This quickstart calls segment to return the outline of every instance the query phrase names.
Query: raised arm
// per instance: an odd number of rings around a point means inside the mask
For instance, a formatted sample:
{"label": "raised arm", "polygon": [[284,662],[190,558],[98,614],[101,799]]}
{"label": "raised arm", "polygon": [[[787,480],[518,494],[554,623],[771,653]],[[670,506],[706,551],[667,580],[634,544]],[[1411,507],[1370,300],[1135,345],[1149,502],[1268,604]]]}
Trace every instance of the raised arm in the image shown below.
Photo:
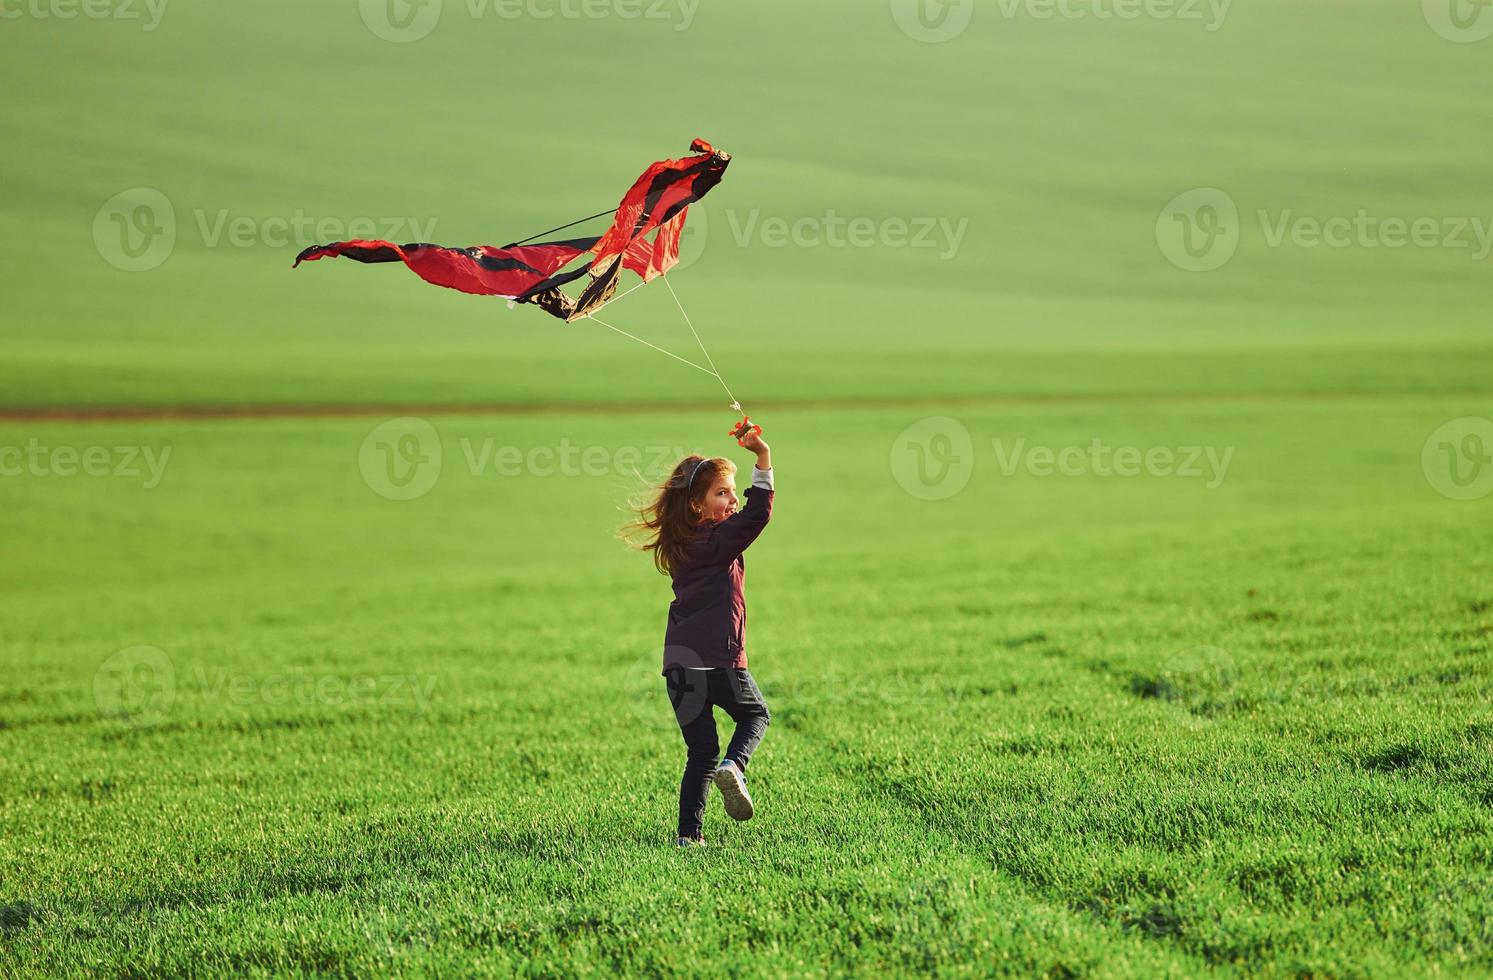
{"label": "raised arm", "polygon": [[711,533],[707,553],[712,561],[730,561],[743,552],[758,536],[770,520],[774,493],[773,473],[771,466],[770,448],[756,433],[743,438],[743,446],[756,455],[751,486],[744,492],[748,502],[740,511],[718,524]]}

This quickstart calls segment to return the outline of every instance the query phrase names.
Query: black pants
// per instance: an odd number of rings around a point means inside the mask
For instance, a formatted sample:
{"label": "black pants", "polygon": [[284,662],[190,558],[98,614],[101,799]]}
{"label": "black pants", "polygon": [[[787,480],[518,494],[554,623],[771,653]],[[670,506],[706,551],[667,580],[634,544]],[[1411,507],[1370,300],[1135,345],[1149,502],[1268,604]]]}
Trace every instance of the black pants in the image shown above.
{"label": "black pants", "polygon": [[725,756],[744,772],[770,721],[770,713],[749,670],[724,668],[696,669],[672,667],[665,674],[669,695],[687,747],[687,759],[680,787],[678,836],[692,837],[701,835],[705,807],[720,751],[713,709],[718,705],[737,723]]}

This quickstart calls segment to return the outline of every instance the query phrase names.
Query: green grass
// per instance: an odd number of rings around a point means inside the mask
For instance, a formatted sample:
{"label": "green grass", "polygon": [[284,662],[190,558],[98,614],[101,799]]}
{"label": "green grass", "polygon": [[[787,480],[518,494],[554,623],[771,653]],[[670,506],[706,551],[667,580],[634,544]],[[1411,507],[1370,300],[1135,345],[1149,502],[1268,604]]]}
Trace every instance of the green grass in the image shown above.
{"label": "green grass", "polygon": [[[1479,403],[1419,396],[1277,405],[1264,400],[1174,405],[1077,404],[954,410],[977,446],[971,483],[946,501],[910,496],[887,468],[894,435],[921,415],[906,410],[801,412],[778,423],[779,514],[751,555],[752,663],[775,717],[752,768],[760,817],[732,826],[712,798],[705,853],[669,851],[682,749],[657,673],[666,583],[609,539],[628,480],[612,472],[505,477],[467,467],[475,446],[645,448],[709,429],[709,415],[433,417],[445,458],[433,490],[414,501],[385,500],[362,481],[357,451],[377,419],[31,425],[7,433],[49,445],[170,445],[166,474],[152,490],[120,476],[0,482],[14,525],[0,606],[8,679],[0,732],[6,964],[12,972],[486,973],[592,970],[777,973],[873,969],[1184,976],[1217,970],[1334,975],[1484,971],[1493,966],[1487,867],[1490,856],[1489,547],[1476,508],[1435,494],[1417,466],[1425,433]],[[1226,478],[1002,475],[993,440],[1042,444],[1233,447]],[[94,699],[95,673],[114,652],[145,643],[170,657],[176,698],[124,717]]]}
{"label": "green grass", "polygon": [[[243,248],[213,234],[220,221],[418,219],[443,244],[503,243],[612,205],[643,165],[704,135],[737,155],[724,183],[708,198],[704,252],[677,285],[730,380],[759,403],[819,390],[835,398],[927,389],[963,395],[1035,384],[1072,393],[1158,383],[1135,353],[1186,357],[1187,373],[1225,374],[1237,353],[1283,365],[1310,354],[1310,389],[1349,387],[1361,371],[1388,376],[1405,355],[1457,376],[1487,376],[1486,259],[1470,248],[1269,247],[1256,215],[1493,218],[1493,198],[1484,175],[1493,115],[1473,93],[1486,67],[1485,45],[1448,43],[1429,30],[1415,3],[1237,3],[1216,32],[1192,21],[1044,21],[983,5],[965,34],[945,44],[916,44],[897,30],[886,3],[707,5],[690,21],[472,18],[467,3],[446,0],[439,27],[417,43],[388,44],[363,27],[356,4],[267,0],[229,10],[172,3],[154,32],[120,21],[11,19],[0,46],[18,76],[48,79],[0,109],[0,132],[17,153],[0,206],[0,270],[8,307],[0,348],[0,401],[11,405],[278,401],[528,403],[708,399],[709,381],[607,333],[427,286],[403,269],[331,262],[288,268],[303,239],[276,245],[255,234]],[[1224,188],[1241,209],[1242,241],[1233,261],[1212,273],[1183,273],[1162,257],[1154,232],[1163,205],[1194,186]],[[101,259],[91,229],[103,202],[132,187],[154,187],[173,203],[179,234],[169,260],[149,272],[122,272]],[[842,219],[941,219],[965,230],[951,257],[939,248],[777,246],[755,230],[763,220],[823,219],[830,211]],[[614,309],[618,325],[683,352],[692,344],[667,296],[644,291]],[[87,62],[89,71],[55,72],[51,65]]]}
{"label": "green grass", "polygon": [[[0,106],[0,136],[12,151],[0,211],[0,976],[688,974],[693,975],[1397,976],[1493,974],[1492,550],[1487,501],[1448,499],[1421,463],[1428,437],[1450,419],[1489,416],[1488,259],[1457,248],[1270,246],[1258,216],[1490,219],[1487,46],[1441,40],[1414,3],[1265,2],[1235,5],[1217,32],[1195,22],[1010,19],[983,2],[962,37],[928,46],[900,34],[887,3],[709,5],[692,21],[477,17],[452,0],[429,38],[388,44],[363,27],[356,2],[171,3],[155,31],[115,19],[6,18],[0,40],[17,91]],[[774,524],[750,553],[751,665],[774,716],[750,773],[760,815],[737,826],[711,800],[703,852],[671,850],[683,747],[658,674],[668,584],[614,538],[634,476],[693,449],[733,449],[715,382],[604,331],[425,286],[405,270],[325,261],[289,271],[300,240],[208,241],[217,220],[415,218],[443,244],[501,243],[612,204],[646,162],[708,137],[737,158],[704,209],[700,257],[671,278],[732,386],[772,439],[780,493]],[[1166,202],[1196,186],[1225,189],[1241,212],[1238,254],[1216,272],[1186,273],[1164,258],[1155,230]],[[163,265],[132,274],[107,263],[92,231],[103,201],[142,186],[172,202],[178,240]],[[828,216],[878,221],[932,218],[964,227],[958,248],[776,246],[746,225]],[[1211,452],[1229,465],[1198,475],[1045,475],[1006,454],[1094,445]],[[411,414],[429,422],[443,463],[424,496],[390,500],[375,426]],[[683,353],[693,344],[666,294],[650,286],[612,309],[612,322]],[[969,483],[921,483],[908,440],[935,451],[930,433],[955,438]],[[258,405],[289,417],[181,420],[152,408]],[[147,417],[65,421],[57,409],[131,407]],[[508,451],[531,460],[509,476],[490,464]]]}

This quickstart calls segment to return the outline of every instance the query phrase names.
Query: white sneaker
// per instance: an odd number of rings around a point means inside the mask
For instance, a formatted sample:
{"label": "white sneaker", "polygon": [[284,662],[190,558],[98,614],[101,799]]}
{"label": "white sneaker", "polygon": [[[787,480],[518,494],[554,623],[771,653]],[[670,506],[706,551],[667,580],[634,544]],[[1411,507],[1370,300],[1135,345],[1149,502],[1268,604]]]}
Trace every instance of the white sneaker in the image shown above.
{"label": "white sneaker", "polygon": [[739,768],[732,762],[728,760],[722,763],[715,772],[714,783],[721,793],[727,814],[735,820],[742,821],[750,819],[754,813],[754,806],[745,784],[744,776]]}

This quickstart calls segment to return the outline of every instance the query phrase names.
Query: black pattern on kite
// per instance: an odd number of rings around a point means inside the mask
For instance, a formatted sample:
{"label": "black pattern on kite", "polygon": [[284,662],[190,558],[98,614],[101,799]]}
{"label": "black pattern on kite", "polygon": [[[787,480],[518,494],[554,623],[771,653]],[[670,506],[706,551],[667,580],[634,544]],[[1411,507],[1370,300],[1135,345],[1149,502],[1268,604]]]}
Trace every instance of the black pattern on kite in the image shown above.
{"label": "black pattern on kite", "polygon": [[[567,321],[584,317],[613,297],[622,268],[648,281],[672,268],[678,261],[679,241],[689,207],[720,182],[731,156],[698,138],[691,143],[692,156],[655,162],[641,174],[621,200],[609,229],[601,236],[505,247],[475,246],[459,249],[424,243],[398,244],[374,240],[355,240],[308,247],[299,254],[294,265],[327,257],[343,257],[370,264],[401,261],[427,282],[473,294],[507,297],[517,302],[533,304]],[[564,293],[560,288],[589,275],[590,280],[576,298]],[[585,255],[588,259],[571,270],[564,268]]]}

